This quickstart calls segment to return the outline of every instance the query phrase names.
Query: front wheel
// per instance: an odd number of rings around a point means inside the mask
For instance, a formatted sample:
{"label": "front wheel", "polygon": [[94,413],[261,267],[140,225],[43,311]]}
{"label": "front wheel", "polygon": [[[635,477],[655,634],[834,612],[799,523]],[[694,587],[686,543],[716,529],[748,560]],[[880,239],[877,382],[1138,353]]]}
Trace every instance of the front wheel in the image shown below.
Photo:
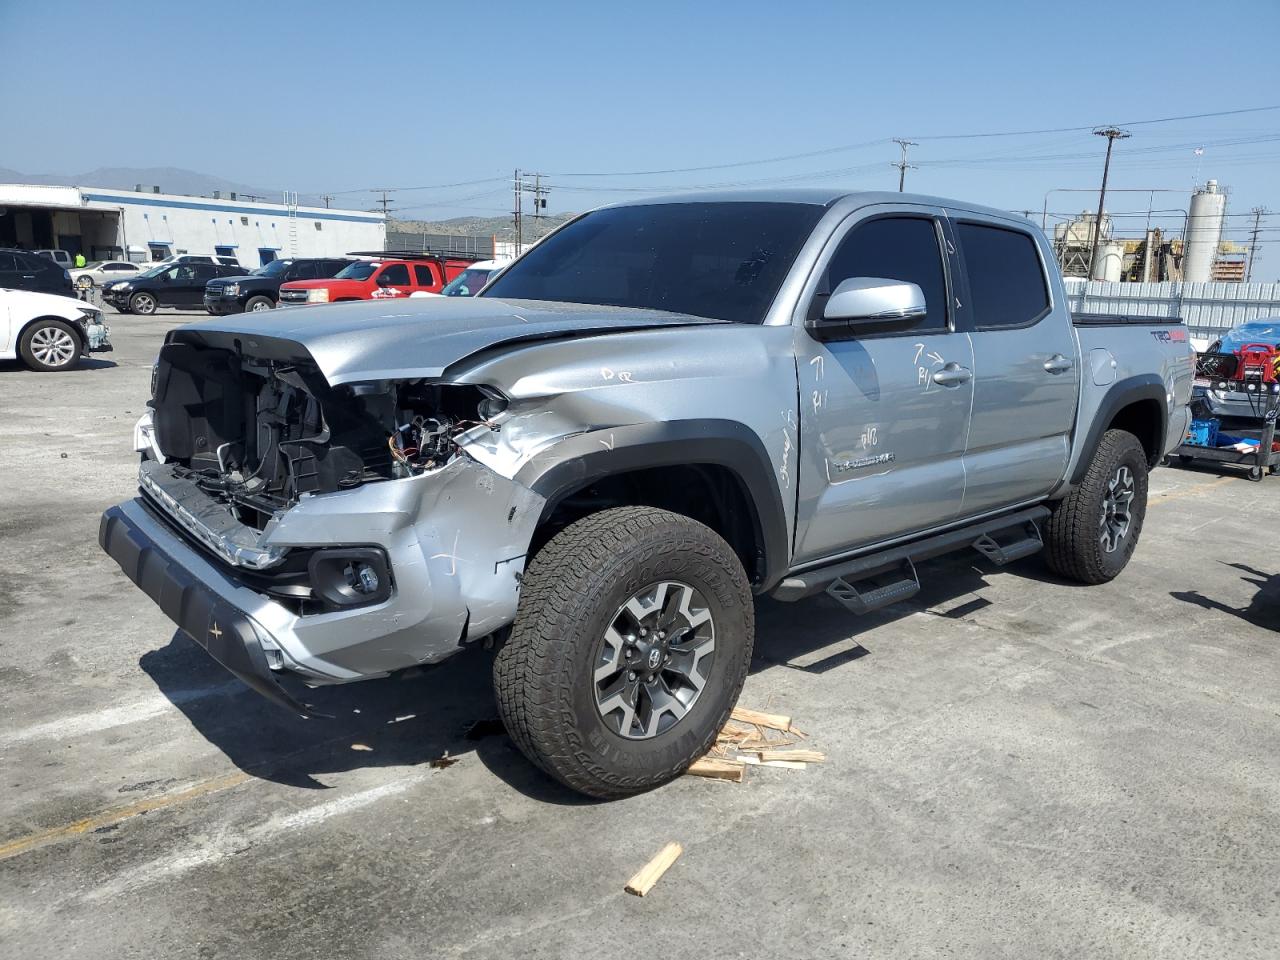
{"label": "front wheel", "polygon": [[141,315],[148,316],[154,314],[157,308],[157,303],[154,296],[149,293],[141,292],[133,295],[129,302],[130,312]]}
{"label": "front wheel", "polygon": [[264,312],[273,309],[275,305],[273,301],[268,297],[259,295],[250,298],[245,305],[245,312]]}
{"label": "front wheel", "polygon": [[623,507],[595,513],[566,527],[535,556],[524,577],[513,631],[494,661],[494,684],[500,715],[517,746],[538,766],[565,785],[589,796],[608,799],[640,793],[672,780],[709,749],[736,702],[747,673],[753,644],[754,614],[749,584],[739,559],[725,541],[708,527],[678,514],[648,507]]}
{"label": "front wheel", "polygon": [[83,275],[76,279],[76,285],[77,289],[83,292],[88,292],[93,290],[95,285],[92,277],[87,275]]}
{"label": "front wheel", "polygon": [[49,319],[37,322],[25,330],[20,341],[20,354],[27,365],[36,371],[47,372],[68,370],[77,364],[80,353],[80,340],[70,325],[60,320]]}
{"label": "front wheel", "polygon": [[1133,434],[1120,430],[1107,430],[1097,447],[1083,481],[1069,496],[1056,504],[1044,528],[1046,562],[1057,574],[1085,584],[1100,584],[1115,578],[1126,566],[1136,546],[1144,521],[1148,487],[1148,465],[1145,450]]}

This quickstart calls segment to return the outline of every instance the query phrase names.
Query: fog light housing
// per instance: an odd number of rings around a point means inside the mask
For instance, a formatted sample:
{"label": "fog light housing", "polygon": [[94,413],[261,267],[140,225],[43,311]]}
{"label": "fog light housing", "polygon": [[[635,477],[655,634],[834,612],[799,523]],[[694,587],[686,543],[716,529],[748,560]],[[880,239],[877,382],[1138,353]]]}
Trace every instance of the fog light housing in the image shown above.
{"label": "fog light housing", "polygon": [[391,573],[385,555],[378,548],[344,548],[318,551],[309,560],[309,573],[314,594],[327,606],[334,609],[356,607],[384,602],[390,597],[392,589]]}

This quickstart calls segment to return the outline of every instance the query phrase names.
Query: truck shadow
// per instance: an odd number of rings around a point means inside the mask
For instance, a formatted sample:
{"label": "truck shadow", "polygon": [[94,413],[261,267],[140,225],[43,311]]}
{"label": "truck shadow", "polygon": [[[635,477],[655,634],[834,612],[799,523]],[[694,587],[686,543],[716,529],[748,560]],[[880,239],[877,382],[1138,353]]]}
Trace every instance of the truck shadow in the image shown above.
{"label": "truck shadow", "polygon": [[[466,651],[443,665],[365,682],[293,692],[334,719],[304,719],[288,713],[241,686],[196,643],[176,630],[166,646],[142,655],[138,665],[195,729],[239,768],[259,778],[304,789],[326,789],[319,776],[370,767],[443,766],[473,756],[508,785],[533,799],[553,804],[580,805],[594,802],[557,784],[534,767],[516,748],[497,719],[490,682],[492,655],[480,650]],[[861,640],[884,624],[920,611],[957,619],[990,604],[974,593],[987,586],[986,573],[969,558],[932,561],[922,569],[922,592],[909,600],[858,618],[824,596],[789,604],[763,598],[757,601],[757,634],[752,673],[774,668],[799,670],[817,675],[851,665],[874,652],[874,643]]]}
{"label": "truck shadow", "polygon": [[480,650],[464,652],[441,666],[358,683],[293,691],[334,719],[303,719],[264,700],[235,680],[187,635],[175,631],[167,646],[144,654],[138,664],[198,732],[243,771],[262,779],[306,789],[328,789],[317,777],[363,768],[434,765],[444,768],[473,754],[503,781],[532,798],[554,804],[584,804],[592,801],[558,785],[531,765],[513,745],[497,721],[490,684],[491,657]]}
{"label": "truck shadow", "polygon": [[1232,607],[1194,591],[1176,591],[1169,593],[1172,598],[1209,610],[1219,611],[1239,618],[1253,625],[1274,631],[1280,632],[1280,574],[1269,574],[1242,563],[1228,563],[1227,565],[1252,576],[1242,576],[1241,579],[1257,588],[1248,605],[1240,608]]}

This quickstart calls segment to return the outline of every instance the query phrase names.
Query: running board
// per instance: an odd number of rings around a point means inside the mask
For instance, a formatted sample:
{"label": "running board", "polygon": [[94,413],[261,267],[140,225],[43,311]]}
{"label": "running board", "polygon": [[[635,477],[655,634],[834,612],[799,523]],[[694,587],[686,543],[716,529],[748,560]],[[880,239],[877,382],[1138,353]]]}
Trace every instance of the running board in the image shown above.
{"label": "running board", "polygon": [[1038,526],[1033,522],[1027,522],[1019,529],[1010,529],[983,534],[974,541],[972,547],[997,566],[1002,566],[1040,551],[1044,547]]}
{"label": "running board", "polygon": [[[826,593],[852,613],[861,615],[906,599],[920,592],[920,585],[913,563],[907,558],[898,571],[893,572],[893,579],[864,591],[860,590],[857,585],[839,577],[827,587]],[[887,574],[880,579],[886,579],[891,575]]]}
{"label": "running board", "polygon": [[958,550],[974,547],[997,563],[1007,563],[1038,550],[1042,545],[1037,528],[1033,536],[1029,531],[1049,515],[1048,507],[1039,506],[965,525],[936,535],[879,549],[870,549],[861,554],[791,573],[780,582],[769,595],[781,601],[796,601],[820,592],[839,581],[849,584],[899,569],[906,562],[915,563]]}

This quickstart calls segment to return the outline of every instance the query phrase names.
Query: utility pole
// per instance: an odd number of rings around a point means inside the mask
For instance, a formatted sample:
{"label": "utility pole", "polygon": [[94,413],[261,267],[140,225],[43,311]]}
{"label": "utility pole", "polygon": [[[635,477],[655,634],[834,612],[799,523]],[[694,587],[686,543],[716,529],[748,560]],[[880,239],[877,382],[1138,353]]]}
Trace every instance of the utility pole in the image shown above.
{"label": "utility pole", "polygon": [[1106,191],[1113,145],[1116,139],[1128,138],[1130,134],[1126,131],[1113,127],[1094,129],[1093,134],[1107,137],[1107,145],[1097,215],[1094,226],[1091,250],[1086,280],[1092,279],[1097,256],[1097,252],[1100,239]]}
{"label": "utility pole", "polygon": [[385,220],[393,208],[390,206],[388,197],[389,193],[395,191],[388,189],[375,189],[370,192],[381,193],[381,198],[378,202]]}
{"label": "utility pole", "polygon": [[516,246],[515,253],[518,258],[522,251],[522,201],[521,178],[520,171],[517,167],[514,172],[513,179],[514,202],[513,211],[514,225],[516,240]]}
{"label": "utility pole", "polygon": [[522,174],[520,170],[516,169],[513,176],[513,215],[516,237],[516,255],[519,256],[523,247],[523,194],[528,192],[533,194],[535,232],[540,232],[540,221],[547,204],[545,197],[550,188],[542,184],[542,173]]}
{"label": "utility pole", "polygon": [[331,204],[331,201],[335,199],[335,197],[331,195],[325,194],[321,198],[326,208],[330,208]]}
{"label": "utility pole", "polygon": [[918,145],[918,143],[899,138],[893,138],[893,141],[899,145],[901,152],[901,157],[899,161],[890,165],[899,169],[899,181],[898,192],[904,192],[905,176],[906,169],[919,169],[915,165],[907,164],[908,147]]}
{"label": "utility pole", "polygon": [[1260,231],[1260,221],[1262,217],[1268,215],[1269,211],[1263,207],[1259,206],[1251,209],[1254,219],[1253,226],[1251,232],[1251,239],[1248,264],[1245,281],[1246,283],[1251,282],[1251,276],[1256,254],[1256,248],[1258,241],[1258,235]]}

